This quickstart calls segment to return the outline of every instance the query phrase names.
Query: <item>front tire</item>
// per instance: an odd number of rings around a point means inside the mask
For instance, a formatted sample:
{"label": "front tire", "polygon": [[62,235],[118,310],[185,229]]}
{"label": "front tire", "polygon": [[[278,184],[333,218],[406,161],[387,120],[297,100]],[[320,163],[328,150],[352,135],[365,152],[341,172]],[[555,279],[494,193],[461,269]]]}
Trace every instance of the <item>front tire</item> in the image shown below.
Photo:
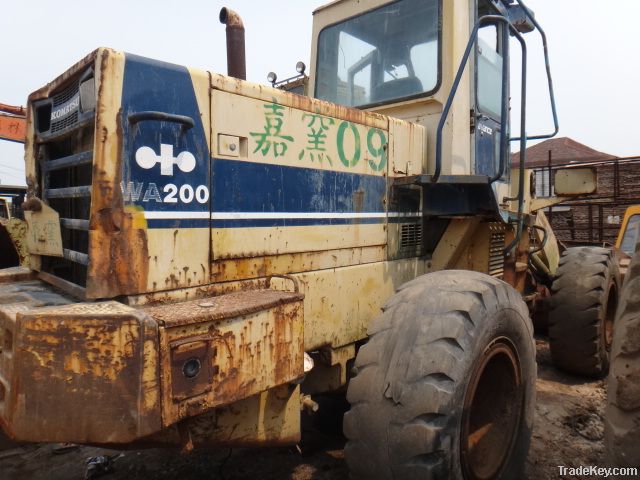
{"label": "front tire", "polygon": [[374,480],[427,479],[511,479],[520,477],[529,446],[534,414],[536,369],[533,328],[525,305],[516,291],[505,283],[477,272],[461,271],[443,271],[422,276],[402,286],[386,304],[381,315],[371,325],[369,342],[360,349],[356,361],[357,374],[350,382],[347,397],[352,409],[345,414],[344,427],[348,442],[345,448],[345,456],[353,478]]}

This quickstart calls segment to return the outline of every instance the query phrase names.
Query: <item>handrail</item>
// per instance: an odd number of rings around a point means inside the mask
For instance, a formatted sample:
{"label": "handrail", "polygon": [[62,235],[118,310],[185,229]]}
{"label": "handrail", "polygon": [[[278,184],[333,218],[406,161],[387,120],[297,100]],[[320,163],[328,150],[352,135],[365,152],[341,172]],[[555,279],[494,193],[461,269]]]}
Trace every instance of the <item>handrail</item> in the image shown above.
{"label": "handrail", "polygon": [[[552,138],[559,132],[559,123],[557,113],[555,98],[550,66],[547,39],[546,34],[531,12],[526,6],[522,0],[516,0],[525,12],[525,14],[539,32],[542,40],[543,48],[550,100],[554,125],[554,131],[549,134],[544,134],[526,137],[529,140],[538,140]],[[511,141],[519,141],[521,137],[511,138]],[[523,130],[519,135],[523,136]]]}
{"label": "handrail", "polygon": [[[475,24],[461,61],[448,98],[443,110],[438,126],[436,136],[436,162],[434,174],[431,178],[433,183],[437,183],[440,177],[442,168],[442,133],[456,94],[463,74],[468,62],[472,48],[475,44],[478,34],[479,28],[484,25],[496,22],[500,22],[505,24],[517,39],[520,43],[522,51],[522,92],[521,96],[522,106],[522,111],[526,113],[526,92],[527,54],[526,43],[522,36],[506,17],[498,15],[488,15],[480,18]],[[500,164],[499,171],[489,180],[492,183],[501,178],[504,174],[506,154],[505,142],[501,142],[500,155]],[[526,131],[526,115],[521,115],[521,131]],[[504,91],[503,89],[502,108],[502,113],[507,107]],[[521,143],[521,149],[526,148],[526,137]],[[503,125],[502,131],[503,139],[505,134]],[[503,87],[505,74],[503,70]],[[502,119],[506,119],[505,115]]]}
{"label": "handrail", "polygon": [[135,124],[144,121],[162,121],[178,123],[182,125],[183,131],[195,127],[195,122],[192,117],[181,115],[173,114],[165,112],[153,111],[143,111],[129,114],[128,119],[131,124]]}

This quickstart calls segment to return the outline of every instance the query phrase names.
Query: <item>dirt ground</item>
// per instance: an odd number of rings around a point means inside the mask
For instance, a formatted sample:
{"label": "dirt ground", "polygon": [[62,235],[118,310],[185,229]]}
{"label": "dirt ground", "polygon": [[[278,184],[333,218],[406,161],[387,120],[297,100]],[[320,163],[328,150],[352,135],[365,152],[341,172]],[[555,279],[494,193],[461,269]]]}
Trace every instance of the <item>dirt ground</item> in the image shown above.
{"label": "dirt ground", "polygon": [[[185,456],[176,451],[162,450],[128,451],[122,452],[86,447],[78,447],[65,453],[54,453],[52,445],[32,445],[0,452],[0,479],[69,480],[84,478],[86,458],[98,455],[120,456],[113,463],[114,471],[100,477],[106,480],[165,479],[193,480],[206,478],[213,480],[335,480],[348,478],[343,452],[344,440],[341,436],[324,434],[308,428],[299,447],[255,450],[242,449],[207,452],[197,451]],[[548,348],[545,339],[537,339],[538,369],[536,417],[532,443],[525,471],[526,480],[541,480],[578,477],[560,477],[558,466],[603,465],[603,418],[605,403],[604,381],[588,381],[558,372],[551,366]]]}

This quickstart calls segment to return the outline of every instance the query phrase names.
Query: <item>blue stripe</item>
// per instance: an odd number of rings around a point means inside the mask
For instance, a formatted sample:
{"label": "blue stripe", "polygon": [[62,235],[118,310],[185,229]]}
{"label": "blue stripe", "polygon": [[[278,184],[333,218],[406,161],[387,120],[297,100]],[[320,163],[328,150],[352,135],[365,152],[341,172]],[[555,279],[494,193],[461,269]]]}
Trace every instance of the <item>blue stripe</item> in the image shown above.
{"label": "blue stripe", "polygon": [[[213,159],[212,207],[215,213],[223,214],[238,213],[238,218],[215,218],[209,223],[209,219],[148,219],[149,228],[206,228],[210,225],[214,228],[248,228],[341,225],[397,223],[420,223],[420,219],[414,216],[400,217],[394,215],[387,219],[385,213],[386,177],[333,171],[231,160]],[[273,218],[255,218],[256,214],[267,214]],[[369,213],[382,215],[367,219]],[[337,214],[346,214],[346,218],[335,218]],[[243,213],[253,218],[242,218]],[[290,218],[278,218],[279,214]],[[304,216],[313,213],[313,218]],[[358,213],[364,216],[358,219]],[[351,213],[356,218],[349,218]],[[177,210],[176,217],[181,216]]]}
{"label": "blue stripe", "polygon": [[210,228],[210,221],[207,219],[152,219],[147,221],[147,227],[157,229],[169,229],[192,228]]}
{"label": "blue stripe", "polygon": [[[385,212],[386,177],[370,175],[242,161],[213,159],[213,183],[212,188],[213,208],[215,212],[277,212],[300,213],[336,213]],[[282,220],[277,220],[270,226],[290,224]],[[322,224],[317,219],[308,224]]]}
{"label": "blue stripe", "polygon": [[346,219],[284,219],[280,220],[264,219],[245,219],[223,220],[213,220],[210,224],[208,219],[157,219],[147,220],[148,228],[164,228],[168,229],[183,228],[218,228],[222,229],[227,228],[252,228],[285,226],[283,227],[305,226],[342,225],[369,224],[381,224],[387,221],[392,224],[399,223],[419,223],[423,220],[413,217],[392,217],[387,220],[386,218]]}

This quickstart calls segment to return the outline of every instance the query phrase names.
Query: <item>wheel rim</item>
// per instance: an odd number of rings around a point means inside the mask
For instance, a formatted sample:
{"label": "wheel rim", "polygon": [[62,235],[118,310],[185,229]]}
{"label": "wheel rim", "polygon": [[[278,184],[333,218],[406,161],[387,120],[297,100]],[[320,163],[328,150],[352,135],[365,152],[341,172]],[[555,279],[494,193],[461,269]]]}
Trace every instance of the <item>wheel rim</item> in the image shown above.
{"label": "wheel rim", "polygon": [[515,348],[507,338],[498,338],[486,348],[471,377],[465,398],[462,422],[461,446],[462,466],[465,477],[470,480],[484,480],[494,478],[501,472],[512,452],[523,411],[523,396],[524,392],[520,364]]}
{"label": "wheel rim", "polygon": [[617,290],[615,284],[610,287],[607,303],[604,321],[604,337],[605,347],[607,351],[610,351],[613,337],[614,323],[617,306]]}

